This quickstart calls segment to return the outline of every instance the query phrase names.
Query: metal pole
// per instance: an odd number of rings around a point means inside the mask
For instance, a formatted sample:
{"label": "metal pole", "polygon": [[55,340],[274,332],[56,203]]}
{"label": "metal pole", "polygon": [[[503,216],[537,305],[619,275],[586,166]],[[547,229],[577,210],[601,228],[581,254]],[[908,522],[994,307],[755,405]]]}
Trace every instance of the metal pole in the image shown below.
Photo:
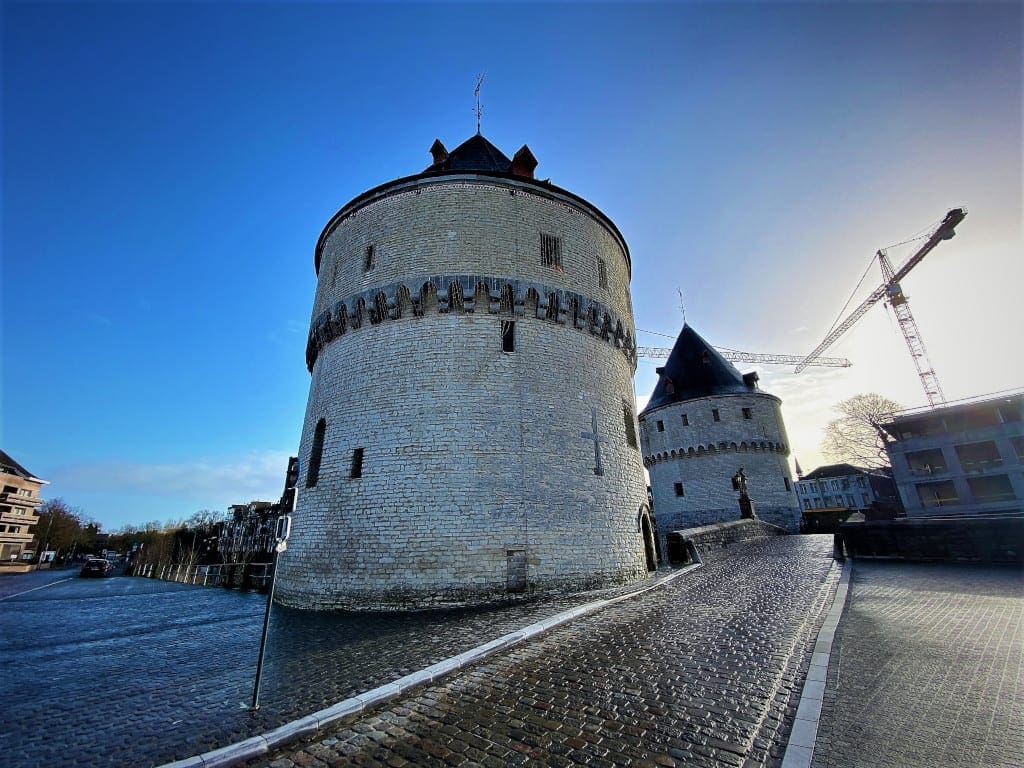
{"label": "metal pole", "polygon": [[273,599],[274,590],[276,579],[276,561],[280,558],[280,553],[275,553],[269,588],[258,658],[252,702],[250,712],[254,713],[258,711],[259,707],[258,702],[267,635]]}

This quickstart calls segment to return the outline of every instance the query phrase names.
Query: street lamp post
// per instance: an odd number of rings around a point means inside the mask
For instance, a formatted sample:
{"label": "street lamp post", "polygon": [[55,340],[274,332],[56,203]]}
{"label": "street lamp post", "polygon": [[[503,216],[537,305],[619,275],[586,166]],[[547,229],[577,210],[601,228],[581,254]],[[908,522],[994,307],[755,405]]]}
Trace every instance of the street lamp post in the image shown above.
{"label": "street lamp post", "polygon": [[275,534],[275,556],[270,581],[258,657],[252,701],[249,711],[255,714],[260,708],[258,703],[267,636],[276,579],[277,565],[281,555],[287,548],[287,540],[290,534],[291,522],[291,515],[283,515],[278,518]]}

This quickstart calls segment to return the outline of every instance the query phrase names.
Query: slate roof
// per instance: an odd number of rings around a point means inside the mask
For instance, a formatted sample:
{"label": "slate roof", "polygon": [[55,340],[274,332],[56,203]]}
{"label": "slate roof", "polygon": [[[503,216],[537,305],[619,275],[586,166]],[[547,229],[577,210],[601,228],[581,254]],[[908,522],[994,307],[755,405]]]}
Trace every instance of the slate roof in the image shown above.
{"label": "slate roof", "polygon": [[887,476],[890,474],[885,468],[877,469],[858,467],[848,463],[840,463],[831,465],[824,465],[815,469],[803,477],[802,480],[811,480],[824,478],[861,475]]}
{"label": "slate roof", "polygon": [[0,448],[0,469],[8,474],[12,474],[27,478],[35,477],[30,472],[17,462],[4,451]]}
{"label": "slate roof", "polygon": [[511,171],[512,161],[496,147],[480,134],[476,134],[451,151],[445,158],[427,167],[424,172],[443,171],[494,171],[506,173]]}
{"label": "slate roof", "polygon": [[658,369],[660,375],[659,380],[643,413],[672,403],[725,394],[747,394],[756,390],[756,374],[743,375],[716,350],[689,326],[684,324],[665,365]]}

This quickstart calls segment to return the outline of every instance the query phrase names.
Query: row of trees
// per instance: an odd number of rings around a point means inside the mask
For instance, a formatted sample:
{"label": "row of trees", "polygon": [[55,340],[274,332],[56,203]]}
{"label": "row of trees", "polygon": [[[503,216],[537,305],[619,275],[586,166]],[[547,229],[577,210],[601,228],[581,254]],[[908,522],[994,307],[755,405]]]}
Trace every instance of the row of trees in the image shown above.
{"label": "row of trees", "polygon": [[168,521],[162,524],[154,521],[139,527],[128,525],[109,535],[110,548],[123,553],[133,552],[132,562],[139,564],[154,564],[175,563],[190,566],[200,561],[205,553],[216,550],[219,525],[227,519],[225,513],[204,509],[196,512],[188,518]]}
{"label": "row of trees", "polygon": [[57,561],[72,559],[76,553],[90,552],[101,530],[98,523],[85,515],[81,510],[68,504],[61,498],[54,498],[44,502],[38,510],[39,519],[34,530],[40,554],[45,551],[55,551]]}
{"label": "row of trees", "polygon": [[67,562],[82,554],[98,554],[102,548],[125,554],[135,549],[140,562],[171,562],[184,553],[184,559],[196,560],[204,544],[209,548],[211,538],[216,536],[217,524],[227,519],[224,513],[208,510],[200,510],[189,517],[165,522],[153,521],[142,526],[129,525],[109,534],[102,534],[100,524],[60,497],[45,501],[38,510],[39,519],[33,531],[39,552],[53,551],[57,562]]}

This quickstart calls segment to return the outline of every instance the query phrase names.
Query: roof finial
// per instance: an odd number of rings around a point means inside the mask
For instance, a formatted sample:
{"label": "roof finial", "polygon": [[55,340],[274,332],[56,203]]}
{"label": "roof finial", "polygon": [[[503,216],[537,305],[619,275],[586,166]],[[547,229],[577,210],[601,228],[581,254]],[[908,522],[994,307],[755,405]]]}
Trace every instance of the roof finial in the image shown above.
{"label": "roof finial", "polygon": [[480,90],[486,74],[486,72],[477,75],[476,84],[474,91],[474,95],[476,99],[476,105],[475,110],[477,126],[477,135],[479,135],[481,131],[481,121],[482,109],[480,101]]}
{"label": "roof finial", "polygon": [[684,326],[686,322],[685,313],[685,307],[684,303],[683,294],[681,288],[677,287],[677,292],[679,296],[679,307],[682,315],[683,321]]}

